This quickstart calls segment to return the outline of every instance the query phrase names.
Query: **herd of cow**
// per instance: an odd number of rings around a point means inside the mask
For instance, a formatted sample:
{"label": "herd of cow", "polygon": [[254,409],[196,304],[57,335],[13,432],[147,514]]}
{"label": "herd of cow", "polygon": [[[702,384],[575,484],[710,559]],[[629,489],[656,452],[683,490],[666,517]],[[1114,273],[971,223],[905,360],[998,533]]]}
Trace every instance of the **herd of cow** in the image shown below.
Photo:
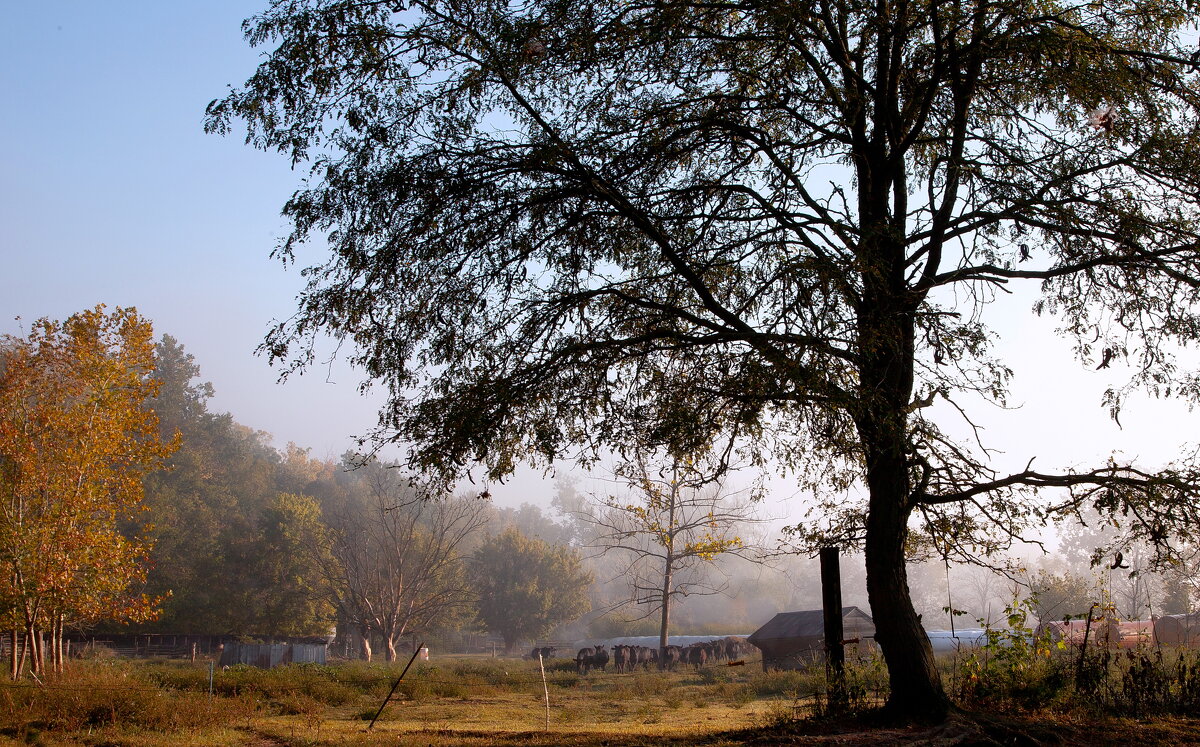
{"label": "herd of cow", "polygon": [[[612,646],[611,654],[604,645],[580,648],[575,658],[577,669],[583,675],[594,669],[606,671],[610,661],[616,672],[631,672],[639,668],[675,669],[678,665],[690,665],[698,669],[709,662],[729,661],[734,662],[753,650],[743,637],[730,636],[725,638],[683,646],[669,645],[661,652],[657,648],[619,644]],[[530,658],[549,658],[555,655],[555,647],[542,647],[531,650]]]}

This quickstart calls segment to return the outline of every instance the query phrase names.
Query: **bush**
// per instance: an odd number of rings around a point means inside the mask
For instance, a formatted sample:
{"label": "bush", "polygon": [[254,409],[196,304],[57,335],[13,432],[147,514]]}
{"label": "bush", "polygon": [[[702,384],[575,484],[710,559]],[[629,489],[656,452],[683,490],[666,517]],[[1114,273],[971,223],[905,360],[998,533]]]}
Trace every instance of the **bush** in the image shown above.
{"label": "bush", "polygon": [[961,664],[959,696],[964,703],[975,707],[1004,708],[1019,708],[1044,707],[1063,700],[1069,693],[1063,657],[1054,654],[1063,647],[1046,637],[1036,637],[1026,623],[1028,618],[1027,603],[1017,602],[1006,608],[1008,627],[1003,629],[987,629],[985,643],[966,657]]}

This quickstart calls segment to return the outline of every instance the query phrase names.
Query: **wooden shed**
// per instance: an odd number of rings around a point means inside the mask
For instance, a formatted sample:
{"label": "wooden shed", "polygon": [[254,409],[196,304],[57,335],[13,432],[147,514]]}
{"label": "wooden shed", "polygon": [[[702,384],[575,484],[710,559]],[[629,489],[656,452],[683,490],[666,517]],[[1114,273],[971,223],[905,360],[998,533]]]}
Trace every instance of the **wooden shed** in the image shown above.
{"label": "wooden shed", "polygon": [[246,664],[261,668],[267,668],[296,663],[307,663],[326,664],[326,644],[248,644],[232,642],[225,645],[219,661],[220,666],[232,666],[238,664]]}
{"label": "wooden shed", "polygon": [[[772,669],[801,669],[824,661],[824,618],[822,609],[779,613],[746,639],[761,651],[764,671]],[[873,649],[875,630],[872,618],[856,606],[842,607],[843,629],[843,638],[847,643],[847,655]]]}

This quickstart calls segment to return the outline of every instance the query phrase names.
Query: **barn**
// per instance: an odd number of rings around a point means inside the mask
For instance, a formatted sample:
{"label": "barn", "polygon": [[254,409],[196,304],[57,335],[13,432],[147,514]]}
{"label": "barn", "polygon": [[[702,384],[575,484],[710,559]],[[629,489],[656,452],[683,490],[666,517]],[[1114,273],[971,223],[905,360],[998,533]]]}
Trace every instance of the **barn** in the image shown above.
{"label": "barn", "polygon": [[[810,610],[778,613],[769,621],[748,637],[748,641],[761,650],[764,672],[773,669],[800,669],[824,660],[824,618],[822,609]],[[847,655],[872,649],[875,630],[872,618],[856,606],[842,607],[843,639],[848,642]]]}

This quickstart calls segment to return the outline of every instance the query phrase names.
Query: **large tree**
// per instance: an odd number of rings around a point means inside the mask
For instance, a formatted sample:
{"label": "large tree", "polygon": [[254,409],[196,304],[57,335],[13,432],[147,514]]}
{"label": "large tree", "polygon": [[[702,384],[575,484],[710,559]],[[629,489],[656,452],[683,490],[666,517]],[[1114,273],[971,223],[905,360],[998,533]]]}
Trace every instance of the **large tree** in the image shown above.
{"label": "large tree", "polygon": [[[391,390],[380,433],[413,444],[412,464],[455,474],[477,459],[502,476],[520,459],[546,460],[614,445],[649,444],[688,454],[716,439],[795,466],[809,484],[833,495],[858,482],[866,501],[840,507],[837,526],[865,544],[870,601],[891,680],[889,708],[906,717],[938,717],[948,704],[907,589],[905,558],[911,528],[946,534],[967,547],[973,526],[1004,537],[1032,516],[1088,499],[1157,540],[1194,520],[1190,466],[1153,474],[1121,461],[1086,470],[994,472],[985,450],[933,420],[983,400],[1002,400],[1010,372],[989,355],[986,303],[999,288],[1033,283],[1085,362],[1131,362],[1129,385],[1110,392],[1114,409],[1131,386],[1192,397],[1200,386],[1176,367],[1170,342],[1196,338],[1200,169],[1195,62],[1186,32],[1196,8],[1179,0],[1115,0],[1101,4],[1051,0],[854,0],[662,2],[279,0],[245,26],[248,40],[269,49],[253,78],[209,107],[209,129],[227,132],[237,117],[247,122],[249,143],[311,165],[310,178],[283,209],[295,228],[276,251],[284,260],[316,233],[328,241],[330,259],[310,269],[297,314],[268,335],[268,354],[301,367],[313,359],[312,341],[323,333],[354,343],[356,361]],[[1062,501],[1044,504],[1018,494],[1045,487],[1071,491]]]}
{"label": "large tree", "polygon": [[355,467],[365,489],[325,505],[325,517],[329,527],[327,586],[340,621],[353,627],[360,637],[363,658],[372,658],[371,639],[377,635],[384,641],[387,661],[397,660],[397,645],[404,636],[437,627],[448,628],[468,614],[470,605],[470,586],[465,567],[464,551],[487,517],[480,499],[430,494],[394,466],[370,460]]}
{"label": "large tree", "polygon": [[[0,595],[7,605],[4,616],[21,624],[34,673],[63,670],[63,627],[106,619],[137,620],[153,616],[155,601],[137,593],[136,588],[145,578],[151,544],[143,532],[122,533],[122,522],[140,523],[146,474],[161,467],[178,442],[160,438],[157,418],[148,405],[160,386],[152,376],[155,365],[151,323],[129,307],[108,312],[99,305],[62,321],[38,320],[25,338],[0,337]],[[15,629],[12,635],[12,676],[21,673]],[[42,632],[50,632],[50,663],[46,662],[42,645]]]}
{"label": "large tree", "polygon": [[527,537],[511,526],[495,537],[489,537],[471,556],[473,585],[477,598],[477,616],[489,629],[500,633],[504,640],[506,653],[511,653],[515,644],[522,639],[534,639],[546,636],[558,625],[574,620],[590,609],[589,590],[594,577],[584,569],[579,553],[569,547],[549,544],[539,539]]}

